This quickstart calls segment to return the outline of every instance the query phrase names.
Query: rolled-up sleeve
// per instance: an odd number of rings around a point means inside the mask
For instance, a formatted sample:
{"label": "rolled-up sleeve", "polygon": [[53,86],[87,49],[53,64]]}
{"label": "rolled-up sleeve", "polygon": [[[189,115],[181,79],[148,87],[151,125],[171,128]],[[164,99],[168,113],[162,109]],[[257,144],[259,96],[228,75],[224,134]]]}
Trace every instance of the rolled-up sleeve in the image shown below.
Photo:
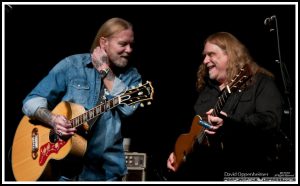
{"label": "rolled-up sleeve", "polygon": [[48,74],[47,76],[43,78],[33,90],[27,95],[23,101],[23,105],[22,110],[24,114],[30,117],[32,117],[38,108],[42,107],[46,108],[50,110],[54,108],[56,105],[61,99],[61,97],[65,91],[66,90],[65,77],[66,72],[63,70],[68,68],[67,67],[63,67],[67,64],[61,62],[61,63],[57,64]]}
{"label": "rolled-up sleeve", "polygon": [[48,107],[47,100],[45,98],[41,97],[36,97],[26,100],[25,101],[23,105],[22,110],[24,114],[30,117],[34,117],[33,116],[37,109],[43,107],[43,108],[47,108]]}
{"label": "rolled-up sleeve", "polygon": [[[140,75],[137,71],[136,69],[132,69],[125,77],[119,77],[121,78],[116,77],[114,81],[114,83],[111,93],[110,91],[110,96],[114,97],[120,95],[132,87],[137,87],[142,81],[142,79]],[[121,116],[129,116],[134,113],[134,112],[138,107],[139,103],[134,104],[130,105],[124,104],[120,104],[117,108],[120,112]]]}
{"label": "rolled-up sleeve", "polygon": [[114,97],[120,94],[125,91],[126,91],[127,87],[119,78],[115,77],[113,87],[110,93],[111,96]]}

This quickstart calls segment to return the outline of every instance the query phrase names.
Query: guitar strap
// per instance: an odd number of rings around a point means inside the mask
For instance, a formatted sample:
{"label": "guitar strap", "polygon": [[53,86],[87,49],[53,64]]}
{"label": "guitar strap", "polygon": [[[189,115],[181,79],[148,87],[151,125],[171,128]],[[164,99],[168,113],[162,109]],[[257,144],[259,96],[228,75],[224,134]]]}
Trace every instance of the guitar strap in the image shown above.
{"label": "guitar strap", "polygon": [[[106,99],[104,95],[105,90],[104,89],[104,84],[102,80],[102,86],[101,84],[100,90],[99,97],[96,105],[99,105],[103,100],[107,100]],[[89,126],[89,128],[88,126],[89,130],[91,129],[95,122],[99,117],[100,115],[97,116],[87,122]]]}

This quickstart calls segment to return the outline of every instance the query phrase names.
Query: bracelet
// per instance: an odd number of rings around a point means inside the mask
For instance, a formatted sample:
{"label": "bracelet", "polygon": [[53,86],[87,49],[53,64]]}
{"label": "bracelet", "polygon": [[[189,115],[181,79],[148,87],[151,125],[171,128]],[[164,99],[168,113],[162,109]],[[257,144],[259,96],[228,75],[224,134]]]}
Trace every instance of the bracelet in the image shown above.
{"label": "bracelet", "polygon": [[109,72],[110,70],[110,68],[105,68],[107,69],[100,70],[100,74],[101,78],[105,78]]}

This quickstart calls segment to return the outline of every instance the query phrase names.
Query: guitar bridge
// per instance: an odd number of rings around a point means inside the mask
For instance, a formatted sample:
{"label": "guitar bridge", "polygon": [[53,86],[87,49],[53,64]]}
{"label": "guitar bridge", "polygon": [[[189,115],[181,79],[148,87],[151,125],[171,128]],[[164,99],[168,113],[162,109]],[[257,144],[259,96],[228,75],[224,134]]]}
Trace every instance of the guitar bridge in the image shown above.
{"label": "guitar bridge", "polygon": [[38,138],[38,129],[36,128],[35,127],[32,131],[32,158],[35,159],[38,157],[38,148],[39,146],[38,141],[39,143]]}

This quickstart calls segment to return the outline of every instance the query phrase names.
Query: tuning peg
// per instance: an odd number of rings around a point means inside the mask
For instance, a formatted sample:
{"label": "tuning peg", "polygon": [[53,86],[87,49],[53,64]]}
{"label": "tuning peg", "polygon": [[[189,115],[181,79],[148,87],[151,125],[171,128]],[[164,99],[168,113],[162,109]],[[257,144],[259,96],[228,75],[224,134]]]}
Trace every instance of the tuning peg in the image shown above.
{"label": "tuning peg", "polygon": [[147,105],[151,105],[151,102],[149,101],[148,100]]}
{"label": "tuning peg", "polygon": [[144,107],[144,104],[142,103],[140,103],[140,107]]}
{"label": "tuning peg", "polygon": [[138,86],[142,86],[142,83],[139,83]]}
{"label": "tuning peg", "polygon": [[132,89],[136,87],[134,86],[133,84],[131,87]]}

